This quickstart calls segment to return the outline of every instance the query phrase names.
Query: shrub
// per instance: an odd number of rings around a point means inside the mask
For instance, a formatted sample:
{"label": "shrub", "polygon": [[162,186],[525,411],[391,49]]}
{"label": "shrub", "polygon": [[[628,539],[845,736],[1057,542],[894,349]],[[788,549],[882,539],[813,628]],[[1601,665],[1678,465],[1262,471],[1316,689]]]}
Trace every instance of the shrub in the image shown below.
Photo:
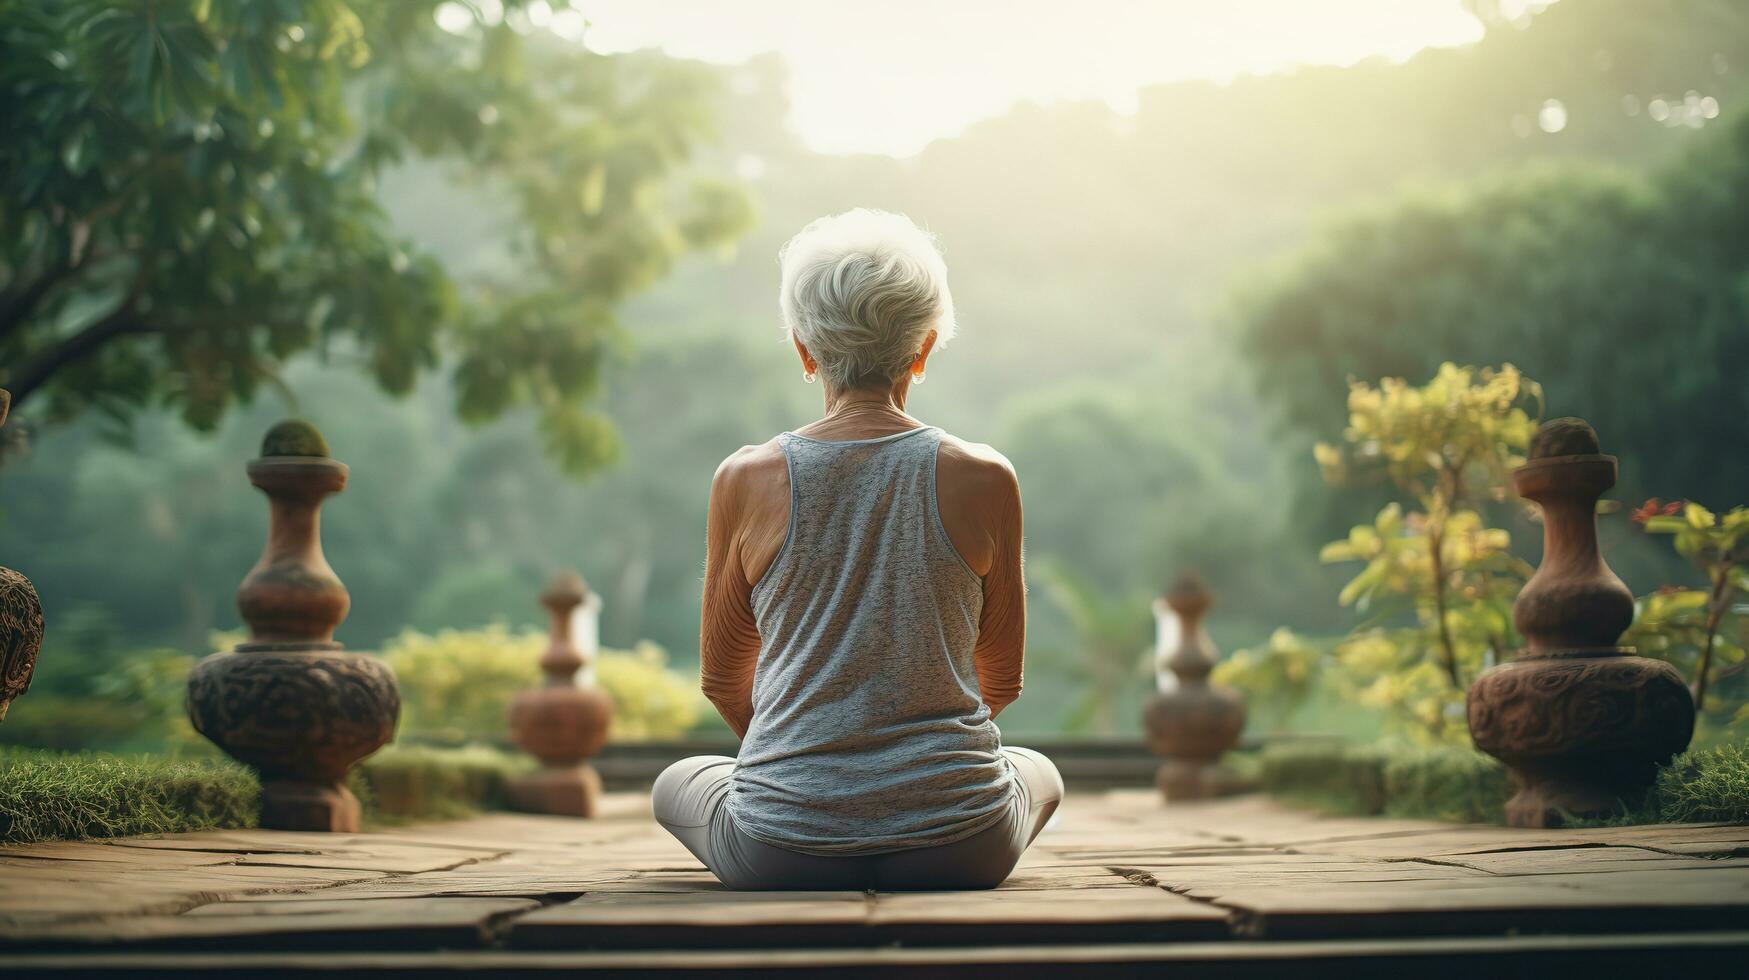
{"label": "shrub", "polygon": [[1376,815],[1384,812],[1386,802],[1384,773],[1387,756],[1383,749],[1368,747],[1353,747],[1327,741],[1271,745],[1263,753],[1259,770],[1259,784],[1267,792],[1318,810],[1347,815]]}
{"label": "shrub", "polygon": [[[433,635],[407,630],[384,647],[383,657],[397,672],[404,704],[401,732],[428,740],[453,745],[473,741],[500,741],[506,737],[506,711],[516,693],[542,682],[537,663],[548,638],[534,630],[514,631],[499,623],[477,630],[441,630]],[[597,681],[615,702],[612,738],[630,740],[669,738],[681,736],[697,722],[703,700],[693,679],[666,667],[666,654],[653,644],[643,643],[631,651],[603,650],[597,658]]]}
{"label": "shrub", "polygon": [[1474,823],[1502,823],[1503,805],[1514,791],[1507,770],[1491,758],[1471,750],[1447,748],[1443,749],[1413,749],[1387,753],[1383,773],[1386,815]]}
{"label": "shrub", "polygon": [[534,767],[534,760],[479,745],[453,749],[422,747],[390,747],[369,758],[356,770],[352,788],[367,805],[367,814],[390,822],[419,819],[451,819],[505,806],[505,781]]}

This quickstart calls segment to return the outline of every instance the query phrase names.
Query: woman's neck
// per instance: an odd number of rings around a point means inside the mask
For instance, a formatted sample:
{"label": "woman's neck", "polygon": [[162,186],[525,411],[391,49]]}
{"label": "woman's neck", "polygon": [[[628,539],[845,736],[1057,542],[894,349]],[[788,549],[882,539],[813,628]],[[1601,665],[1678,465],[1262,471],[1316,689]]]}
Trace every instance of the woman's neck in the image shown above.
{"label": "woman's neck", "polygon": [[907,413],[904,408],[909,385],[902,382],[890,389],[875,390],[861,389],[827,390],[825,394],[825,410],[821,419],[798,430],[805,434],[844,439],[885,435],[918,427],[923,423]]}

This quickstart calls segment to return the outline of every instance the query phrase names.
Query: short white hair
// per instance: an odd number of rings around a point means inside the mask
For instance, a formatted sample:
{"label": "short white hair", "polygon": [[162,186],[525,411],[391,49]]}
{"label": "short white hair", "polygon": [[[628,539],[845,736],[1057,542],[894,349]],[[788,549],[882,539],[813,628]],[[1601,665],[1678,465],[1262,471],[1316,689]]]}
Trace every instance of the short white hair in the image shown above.
{"label": "short white hair", "polygon": [[930,330],[937,331],[936,348],[944,347],[956,331],[953,301],[947,284],[945,262],[932,236],[903,215],[869,209],[857,209],[814,220],[779,250],[781,269],[780,305],[787,334],[807,348],[828,382],[841,389],[885,386],[899,379],[915,360]]}

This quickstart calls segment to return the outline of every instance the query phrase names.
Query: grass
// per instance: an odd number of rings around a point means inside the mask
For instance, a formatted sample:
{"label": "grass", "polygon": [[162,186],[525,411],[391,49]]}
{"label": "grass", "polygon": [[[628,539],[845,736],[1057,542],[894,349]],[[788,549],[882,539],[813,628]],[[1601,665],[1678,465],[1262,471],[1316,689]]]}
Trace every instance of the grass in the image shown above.
{"label": "grass", "polygon": [[66,754],[48,751],[0,749],[0,843],[121,836],[254,826],[258,810],[259,785],[250,770],[231,762],[181,761],[147,756],[125,757],[89,753]]}
{"label": "grass", "polygon": [[[259,784],[251,770],[230,761],[185,761],[147,755],[126,756],[27,749],[0,749],[0,844],[255,827],[259,808]],[[366,825],[461,817],[504,806],[504,781],[534,766],[532,761],[481,746],[455,749],[390,748],[369,759],[355,771],[349,784],[364,806]]]}
{"label": "grass", "polygon": [[[1385,745],[1350,746],[1316,743],[1273,746],[1263,752],[1258,780],[1264,791],[1302,806],[1340,815],[1373,815],[1498,824],[1503,822],[1503,804],[1514,790],[1505,769],[1493,759],[1469,749],[1425,749]],[[1688,752],[1661,770],[1653,788],[1642,801],[1623,805],[1622,813],[1596,823],[1749,822],[1749,748],[1734,744]]]}

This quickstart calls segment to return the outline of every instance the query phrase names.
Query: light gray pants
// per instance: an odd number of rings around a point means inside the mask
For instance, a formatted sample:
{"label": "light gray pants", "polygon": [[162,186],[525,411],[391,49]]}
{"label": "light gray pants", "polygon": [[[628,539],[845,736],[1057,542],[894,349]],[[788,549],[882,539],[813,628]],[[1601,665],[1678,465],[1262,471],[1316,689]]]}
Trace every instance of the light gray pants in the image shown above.
{"label": "light gray pants", "polygon": [[1064,788],[1057,769],[1046,757],[1029,749],[1006,747],[1001,750],[1017,774],[1016,794],[1003,819],[984,831],[951,843],[869,855],[818,855],[795,852],[759,841],[740,831],[725,804],[736,759],[720,756],[696,756],[674,763],[659,776],[652,790],[654,817],[729,888],[739,890],[965,890],[994,888],[1008,877],[1024,851],[1059,806]]}

